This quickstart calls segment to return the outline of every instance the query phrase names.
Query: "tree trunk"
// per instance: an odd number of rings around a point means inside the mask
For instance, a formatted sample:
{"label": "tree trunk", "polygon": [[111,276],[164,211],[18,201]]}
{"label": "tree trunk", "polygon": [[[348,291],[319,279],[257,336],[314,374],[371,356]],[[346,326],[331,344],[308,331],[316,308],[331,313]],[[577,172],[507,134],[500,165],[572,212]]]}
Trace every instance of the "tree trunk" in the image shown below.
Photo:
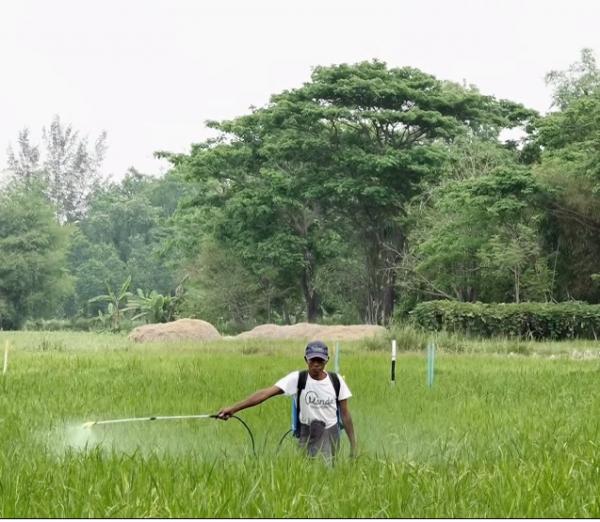
{"label": "tree trunk", "polygon": [[307,320],[309,322],[317,322],[320,315],[320,309],[319,307],[320,301],[318,293],[314,285],[314,274],[316,269],[313,252],[306,251],[304,256],[306,263],[301,280],[301,286],[305,300]]}
{"label": "tree trunk", "polygon": [[365,268],[367,275],[367,301],[365,305],[364,321],[369,324],[388,324],[393,315],[396,295],[395,285],[396,281],[396,275],[395,268],[399,262],[404,240],[404,236],[401,229],[395,227],[391,227],[386,230],[374,232],[369,230],[362,240],[365,247]]}
{"label": "tree trunk", "polygon": [[364,317],[364,322],[368,324],[377,324],[381,307],[380,287],[377,275],[380,266],[379,253],[377,242],[370,238],[365,238],[365,268],[367,275],[366,299]]}
{"label": "tree trunk", "polygon": [[317,291],[312,287],[311,280],[307,277],[306,270],[302,276],[301,285],[305,301],[307,321],[310,323],[317,322],[319,315],[319,297]]}
{"label": "tree trunk", "polygon": [[405,239],[403,231],[399,228],[394,227],[388,234],[388,236],[381,246],[384,251],[384,263],[382,297],[382,324],[387,325],[393,317],[396,295],[396,272],[395,267],[399,265],[401,260]]}
{"label": "tree trunk", "polygon": [[392,318],[394,309],[395,297],[395,277],[383,288],[383,298],[382,321],[386,325]]}

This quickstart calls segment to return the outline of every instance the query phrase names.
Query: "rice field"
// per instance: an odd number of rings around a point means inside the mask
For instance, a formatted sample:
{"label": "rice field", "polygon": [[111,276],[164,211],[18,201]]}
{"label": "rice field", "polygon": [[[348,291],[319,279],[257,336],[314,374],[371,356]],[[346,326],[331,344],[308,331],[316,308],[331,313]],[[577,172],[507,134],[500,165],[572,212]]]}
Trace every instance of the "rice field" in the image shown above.
{"label": "rice field", "polygon": [[133,345],[121,336],[76,333],[0,332],[0,348],[11,341],[7,372],[0,379],[0,518],[276,517],[313,518],[340,517],[478,517],[600,517],[600,364],[598,343],[512,343],[508,341],[473,342],[439,339],[434,386],[426,387],[426,353],[417,346],[398,355],[397,384],[390,385],[387,343],[342,343],[341,370],[355,396],[349,400],[359,445],[359,458],[349,460],[347,439],[335,467],[301,457],[289,437],[278,443],[290,425],[290,398],[279,397],[239,414],[252,428],[257,446],[254,457],[248,434],[236,420],[224,422],[210,419],[154,422],[81,428],[86,421],[125,417],[213,413],[304,364],[302,342],[222,341],[203,344]]}

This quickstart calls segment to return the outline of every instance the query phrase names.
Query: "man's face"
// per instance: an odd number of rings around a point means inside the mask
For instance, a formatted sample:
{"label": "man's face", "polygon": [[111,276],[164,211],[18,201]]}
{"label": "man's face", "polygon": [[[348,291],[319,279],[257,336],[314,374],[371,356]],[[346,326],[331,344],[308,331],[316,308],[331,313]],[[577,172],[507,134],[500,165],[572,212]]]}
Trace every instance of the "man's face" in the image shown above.
{"label": "man's face", "polygon": [[327,363],[324,359],[318,358],[314,358],[308,359],[304,358],[307,363],[309,375],[313,378],[318,378],[324,370]]}

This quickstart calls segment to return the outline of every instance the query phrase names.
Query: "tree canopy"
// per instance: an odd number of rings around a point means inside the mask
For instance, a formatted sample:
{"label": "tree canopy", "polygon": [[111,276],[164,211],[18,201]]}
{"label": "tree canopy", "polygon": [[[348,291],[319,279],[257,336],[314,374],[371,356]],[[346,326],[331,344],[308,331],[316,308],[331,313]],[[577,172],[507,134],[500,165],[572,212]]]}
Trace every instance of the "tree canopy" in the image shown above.
{"label": "tree canopy", "polygon": [[382,62],[375,61],[356,64],[315,68],[310,82],[301,87],[275,95],[267,106],[230,121],[210,123],[222,133],[219,138],[194,146],[190,155],[172,157],[174,164],[202,187],[203,195],[196,200],[195,205],[216,209],[210,216],[214,237],[235,250],[259,279],[264,269],[275,270],[277,279],[295,280],[304,298],[308,320],[315,321],[321,314],[322,291],[317,286],[319,268],[334,256],[342,240],[355,245],[355,254],[364,268],[366,289],[360,306],[362,319],[371,322],[386,322],[393,312],[395,284],[395,265],[406,234],[400,220],[410,199],[419,193],[422,181],[438,179],[448,158],[449,146],[461,136],[472,135],[495,141],[501,129],[523,124],[535,115],[518,104],[482,95],[475,89],[439,80],[414,68],[389,68]]}
{"label": "tree canopy", "polygon": [[[583,49],[579,60],[565,71],[551,71],[545,79],[554,90],[552,110],[543,116],[515,102],[482,94],[476,87],[445,81],[413,67],[390,67],[381,60],[315,67],[307,83],[273,95],[268,103],[231,120],[206,122],[217,136],[192,145],[188,154],[156,153],[171,160],[172,168],[166,175],[152,178],[131,168],[119,182],[102,178],[100,168],[106,145],[103,133],[91,147],[83,135],[56,117],[43,135],[43,147],[32,142],[28,129],[21,131],[8,159],[14,177],[0,196],[0,328],[21,328],[27,319],[44,317],[81,318],[118,329],[134,321],[165,320],[186,316],[210,320],[223,332],[236,332],[265,322],[292,323],[300,321],[389,323],[394,317],[401,319],[421,301],[433,299],[492,302],[559,301],[573,299],[596,303],[600,301],[600,169],[600,74],[592,50]],[[502,130],[516,127],[525,132],[522,140],[502,141]]]}

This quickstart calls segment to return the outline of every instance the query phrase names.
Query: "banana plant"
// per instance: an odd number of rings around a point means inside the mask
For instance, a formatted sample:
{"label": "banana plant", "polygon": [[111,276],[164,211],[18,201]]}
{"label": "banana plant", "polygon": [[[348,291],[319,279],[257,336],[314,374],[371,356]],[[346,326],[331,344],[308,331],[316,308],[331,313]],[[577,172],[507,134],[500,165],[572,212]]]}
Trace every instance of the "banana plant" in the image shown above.
{"label": "banana plant", "polygon": [[144,318],[147,323],[153,323],[168,322],[174,320],[177,305],[182,301],[185,292],[183,284],[189,276],[186,275],[177,286],[173,295],[162,295],[153,290],[148,293],[139,288],[136,291],[136,295],[132,296],[129,300],[130,309],[140,311],[131,319],[134,320]]}
{"label": "banana plant", "polygon": [[107,294],[100,295],[88,300],[89,303],[99,302],[103,302],[107,303],[107,312],[103,316],[100,311],[100,318],[108,316],[111,322],[111,329],[117,332],[120,328],[120,323],[123,316],[127,311],[134,309],[133,307],[127,305],[128,299],[134,295],[128,291],[131,281],[131,276],[128,277],[117,292],[114,291],[108,283],[106,283],[107,289]]}
{"label": "banana plant", "polygon": [[165,296],[153,290],[146,294],[143,290],[138,288],[135,295],[130,298],[129,302],[132,309],[140,311],[131,320],[135,320],[143,317],[147,322],[154,323],[168,322],[174,318],[175,306],[179,299],[178,296]]}

